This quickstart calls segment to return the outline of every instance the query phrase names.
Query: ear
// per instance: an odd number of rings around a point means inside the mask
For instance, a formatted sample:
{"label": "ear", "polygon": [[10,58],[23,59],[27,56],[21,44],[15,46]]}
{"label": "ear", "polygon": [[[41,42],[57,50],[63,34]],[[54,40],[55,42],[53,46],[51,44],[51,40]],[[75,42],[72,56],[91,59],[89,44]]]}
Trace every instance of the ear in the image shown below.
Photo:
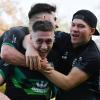
{"label": "ear", "polygon": [[92,36],[95,32],[95,28],[91,28],[91,34]]}

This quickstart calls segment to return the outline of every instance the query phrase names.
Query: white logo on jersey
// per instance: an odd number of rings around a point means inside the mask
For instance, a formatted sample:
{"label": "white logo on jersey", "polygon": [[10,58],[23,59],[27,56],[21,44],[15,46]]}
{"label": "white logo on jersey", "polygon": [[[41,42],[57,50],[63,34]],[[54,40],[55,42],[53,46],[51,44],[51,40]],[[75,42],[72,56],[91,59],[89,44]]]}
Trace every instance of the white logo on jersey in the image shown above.
{"label": "white logo on jersey", "polygon": [[66,51],[62,57],[62,59],[67,59],[68,57],[67,58],[68,54],[68,51]]}

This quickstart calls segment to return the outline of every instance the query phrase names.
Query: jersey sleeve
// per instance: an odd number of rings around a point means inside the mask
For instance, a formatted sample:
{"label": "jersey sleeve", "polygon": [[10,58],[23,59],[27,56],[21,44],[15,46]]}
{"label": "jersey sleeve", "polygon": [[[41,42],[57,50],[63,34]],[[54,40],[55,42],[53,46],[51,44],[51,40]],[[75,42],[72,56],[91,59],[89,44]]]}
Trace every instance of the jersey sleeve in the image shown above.
{"label": "jersey sleeve", "polygon": [[[71,42],[70,44],[70,34],[64,32],[58,31],[56,31],[55,34],[55,40],[53,45],[53,49],[58,51],[58,49],[60,53],[61,52],[66,49],[66,48],[70,46]],[[63,47],[62,45],[63,42]],[[67,46],[66,47],[66,45],[67,45]]]}
{"label": "jersey sleeve", "polygon": [[21,45],[22,47],[22,42],[24,38],[27,33],[24,33],[26,32],[21,29],[22,28],[17,28],[15,27],[13,28],[12,28],[4,33],[3,44],[4,46],[4,44],[9,45],[16,48],[17,50]]}
{"label": "jersey sleeve", "polygon": [[[94,55],[92,53],[88,53],[88,54],[87,53],[85,54],[83,53],[81,56],[76,59],[74,59],[73,64],[74,67],[78,67],[80,69],[83,70],[85,73],[87,73],[88,75],[93,75],[95,72],[98,72],[99,69],[100,69],[100,54],[97,55],[94,54]],[[87,54],[87,55],[86,55]]]}

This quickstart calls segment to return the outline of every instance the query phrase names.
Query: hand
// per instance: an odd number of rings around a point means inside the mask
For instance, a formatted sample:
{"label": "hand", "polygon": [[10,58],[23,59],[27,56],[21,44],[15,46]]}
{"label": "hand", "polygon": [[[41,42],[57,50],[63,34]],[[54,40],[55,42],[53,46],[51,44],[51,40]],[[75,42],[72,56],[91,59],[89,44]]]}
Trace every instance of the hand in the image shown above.
{"label": "hand", "polygon": [[0,100],[12,100],[5,95],[6,94],[1,93],[0,94]]}
{"label": "hand", "polygon": [[26,67],[27,65],[30,69],[31,70],[35,69],[36,70],[41,68],[40,59],[41,61],[41,59],[38,53],[35,49],[34,47],[30,46],[26,49],[25,57],[26,55]]}
{"label": "hand", "polygon": [[23,41],[23,46],[26,50],[25,56],[26,58],[26,66],[30,68],[30,70],[36,69],[41,67],[40,60],[41,59],[38,53],[35,49],[33,45],[32,46],[32,42],[30,38],[30,34],[28,35],[26,35]]}
{"label": "hand", "polygon": [[50,74],[51,71],[54,70],[54,67],[49,63],[48,62],[46,59],[45,60],[41,60],[41,69],[39,71],[42,73],[46,73]]}

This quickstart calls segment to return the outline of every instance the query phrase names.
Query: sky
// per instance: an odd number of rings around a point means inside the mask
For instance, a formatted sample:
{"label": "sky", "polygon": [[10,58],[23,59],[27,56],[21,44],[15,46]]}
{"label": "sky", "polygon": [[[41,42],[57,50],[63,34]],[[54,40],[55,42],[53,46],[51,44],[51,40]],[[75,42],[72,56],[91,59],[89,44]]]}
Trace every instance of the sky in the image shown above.
{"label": "sky", "polygon": [[27,14],[30,9],[30,8],[33,4],[42,2],[43,3],[48,3],[53,4],[57,6],[57,14],[58,18],[59,18],[65,21],[70,22],[73,15],[76,11],[82,9],[86,9],[90,10],[94,13],[95,13],[98,18],[99,21],[100,19],[100,0],[12,0],[15,1],[19,2],[19,7],[20,5],[23,9],[26,15],[27,15]]}

